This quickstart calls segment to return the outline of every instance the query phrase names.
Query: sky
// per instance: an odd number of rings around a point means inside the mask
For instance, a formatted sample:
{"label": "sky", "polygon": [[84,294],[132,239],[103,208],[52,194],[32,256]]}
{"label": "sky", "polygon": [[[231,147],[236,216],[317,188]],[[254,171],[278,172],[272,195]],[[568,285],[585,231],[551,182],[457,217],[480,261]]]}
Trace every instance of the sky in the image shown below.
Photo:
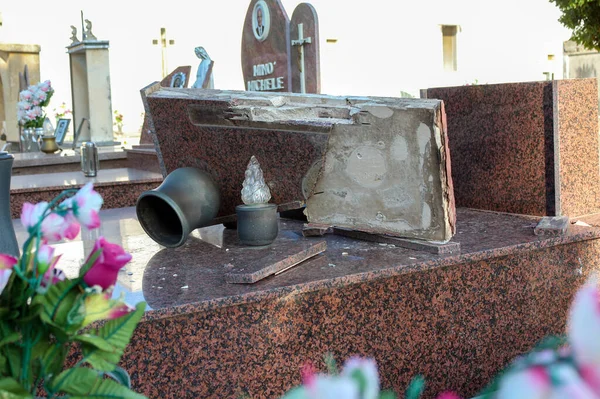
{"label": "sky", "polygon": [[[402,91],[417,95],[420,88],[473,82],[488,83],[507,81],[541,80],[547,54],[560,54],[554,67],[561,72],[562,42],[569,38],[569,32],[556,21],[561,14],[554,5],[544,0],[427,0],[423,1],[391,0],[311,0],[319,15],[320,31],[322,92],[328,94],[399,96]],[[168,49],[168,71],[182,65],[192,65],[192,80],[199,62],[194,53],[195,46],[204,46],[214,61],[214,88],[244,90],[240,60],[242,27],[250,0],[197,1],[192,3],[178,0],[160,3],[109,0],[99,1],[58,0],[54,1],[29,0],[25,8],[21,2],[5,1],[0,4],[4,24],[0,29],[0,42],[11,43],[41,44],[41,78],[51,80],[57,91],[51,107],[63,101],[70,105],[69,59],[65,47],[70,44],[71,25],[77,26],[81,35],[80,10],[93,24],[93,32],[99,40],[110,40],[110,65],[113,109],[125,115],[126,129],[138,129],[142,110],[139,90],[148,84],[161,79],[161,53],[158,46],[152,46],[152,39],[159,39],[161,26],[167,28],[167,39],[174,39],[176,44]],[[459,44],[459,72],[451,76],[440,72],[441,37],[440,24],[460,25]],[[290,17],[300,0],[280,0]],[[338,39],[335,44],[327,43],[325,39]]]}

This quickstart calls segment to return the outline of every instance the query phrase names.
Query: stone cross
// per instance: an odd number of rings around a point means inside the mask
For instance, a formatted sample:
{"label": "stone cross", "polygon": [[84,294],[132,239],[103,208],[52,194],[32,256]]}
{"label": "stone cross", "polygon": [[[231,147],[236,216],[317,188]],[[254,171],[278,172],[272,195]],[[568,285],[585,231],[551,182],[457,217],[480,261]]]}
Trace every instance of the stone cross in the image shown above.
{"label": "stone cross", "polygon": [[312,43],[312,38],[310,37],[304,38],[303,23],[299,23],[298,26],[298,39],[292,41],[292,46],[297,46],[299,55],[300,79],[300,93],[306,93],[305,65],[304,58],[304,45]]}
{"label": "stone cross", "polygon": [[[175,40],[169,40],[167,44],[166,32],[166,28],[162,27],[161,26],[160,33],[161,58],[162,64],[162,78],[167,77],[167,54],[166,56],[167,45],[175,45]],[[155,39],[153,41],[153,45],[158,45],[160,40]]]}

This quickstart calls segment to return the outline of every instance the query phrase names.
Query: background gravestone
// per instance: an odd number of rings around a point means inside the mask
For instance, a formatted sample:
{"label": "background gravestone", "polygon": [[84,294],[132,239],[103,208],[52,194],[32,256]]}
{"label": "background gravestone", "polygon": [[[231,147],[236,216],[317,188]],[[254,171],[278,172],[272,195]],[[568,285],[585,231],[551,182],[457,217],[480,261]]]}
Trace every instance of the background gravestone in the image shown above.
{"label": "background gravestone", "polygon": [[[305,40],[310,37],[310,43],[305,42],[302,46],[304,54],[305,88],[305,93],[320,93],[320,62],[319,41],[318,18],[315,8],[310,3],[301,3],[295,9],[292,15],[290,26],[291,41],[299,40],[299,25],[302,24],[303,28],[303,34],[302,36]],[[300,49],[299,45],[292,45],[291,52],[292,92],[302,93],[300,80],[301,64]]]}
{"label": "background gravestone", "polygon": [[278,91],[282,92],[291,91],[290,41],[289,20],[288,16],[279,0],[252,0],[248,8],[243,28],[241,58],[245,87],[249,91]]}

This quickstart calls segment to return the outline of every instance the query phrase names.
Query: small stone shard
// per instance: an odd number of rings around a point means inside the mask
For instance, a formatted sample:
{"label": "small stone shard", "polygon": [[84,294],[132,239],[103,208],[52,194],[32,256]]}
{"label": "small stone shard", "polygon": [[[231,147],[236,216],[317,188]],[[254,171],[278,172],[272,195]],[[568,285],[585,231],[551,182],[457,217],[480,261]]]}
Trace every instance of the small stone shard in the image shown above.
{"label": "small stone shard", "polygon": [[557,236],[566,234],[568,228],[569,222],[569,218],[566,216],[556,216],[554,217],[543,217],[534,229],[534,234],[538,236]]}

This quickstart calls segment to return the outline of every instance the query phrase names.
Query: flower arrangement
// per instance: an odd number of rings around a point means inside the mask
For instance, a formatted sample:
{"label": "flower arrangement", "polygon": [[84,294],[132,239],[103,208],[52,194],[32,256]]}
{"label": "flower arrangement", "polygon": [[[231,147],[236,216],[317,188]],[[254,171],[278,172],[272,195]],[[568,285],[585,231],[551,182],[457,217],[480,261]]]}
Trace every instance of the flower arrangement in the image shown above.
{"label": "flower arrangement", "polygon": [[54,108],[53,111],[54,112],[56,121],[60,119],[64,118],[69,115],[73,113],[72,112],[67,106],[65,102],[62,102],[60,106],[58,108]]}
{"label": "flower arrangement", "polygon": [[[119,271],[132,257],[119,246],[108,242],[103,238],[98,239],[76,278],[68,278],[56,266],[60,256],[55,256],[51,241],[75,238],[80,230],[80,224],[91,230],[100,226],[99,211],[103,200],[90,183],[78,190],[66,190],[49,203],[41,202],[35,205],[26,202],[22,208],[21,221],[29,235],[23,246],[20,259],[0,253],[0,398],[33,398],[37,393],[51,397],[144,398],[129,389],[129,378],[126,372],[117,366],[123,352],[144,312],[145,303],[140,303],[134,310],[121,300],[112,298],[112,291]],[[67,356],[76,343],[81,355],[67,366]],[[92,323],[104,320],[102,325]]]}
{"label": "flower arrangement", "polygon": [[27,89],[20,92],[19,97],[20,100],[17,104],[17,117],[19,124],[27,128],[42,128],[46,116],[43,110],[43,108],[47,106],[54,92],[50,81],[47,80],[36,85],[30,85]]}
{"label": "flower arrangement", "polygon": [[[503,371],[478,395],[475,399],[600,399],[600,291],[595,277],[592,277],[577,293],[571,307],[569,315],[567,337],[548,337],[529,353],[516,359]],[[316,374],[311,366],[304,366],[302,373],[303,385],[290,390],[282,399],[315,399],[334,398],[357,399],[392,399],[397,397],[392,391],[380,392],[377,368],[373,359],[351,358],[345,365],[341,373],[337,373],[335,365],[331,367],[332,361],[327,359],[329,374]],[[425,381],[421,376],[416,376],[405,392],[405,399],[418,399],[424,391]],[[443,392],[436,399],[460,399],[459,395],[452,392]]]}
{"label": "flower arrangement", "polygon": [[114,116],[114,121],[113,125],[117,126],[118,132],[120,133],[122,132],[123,122],[123,115],[117,110],[116,110],[113,112]]}

